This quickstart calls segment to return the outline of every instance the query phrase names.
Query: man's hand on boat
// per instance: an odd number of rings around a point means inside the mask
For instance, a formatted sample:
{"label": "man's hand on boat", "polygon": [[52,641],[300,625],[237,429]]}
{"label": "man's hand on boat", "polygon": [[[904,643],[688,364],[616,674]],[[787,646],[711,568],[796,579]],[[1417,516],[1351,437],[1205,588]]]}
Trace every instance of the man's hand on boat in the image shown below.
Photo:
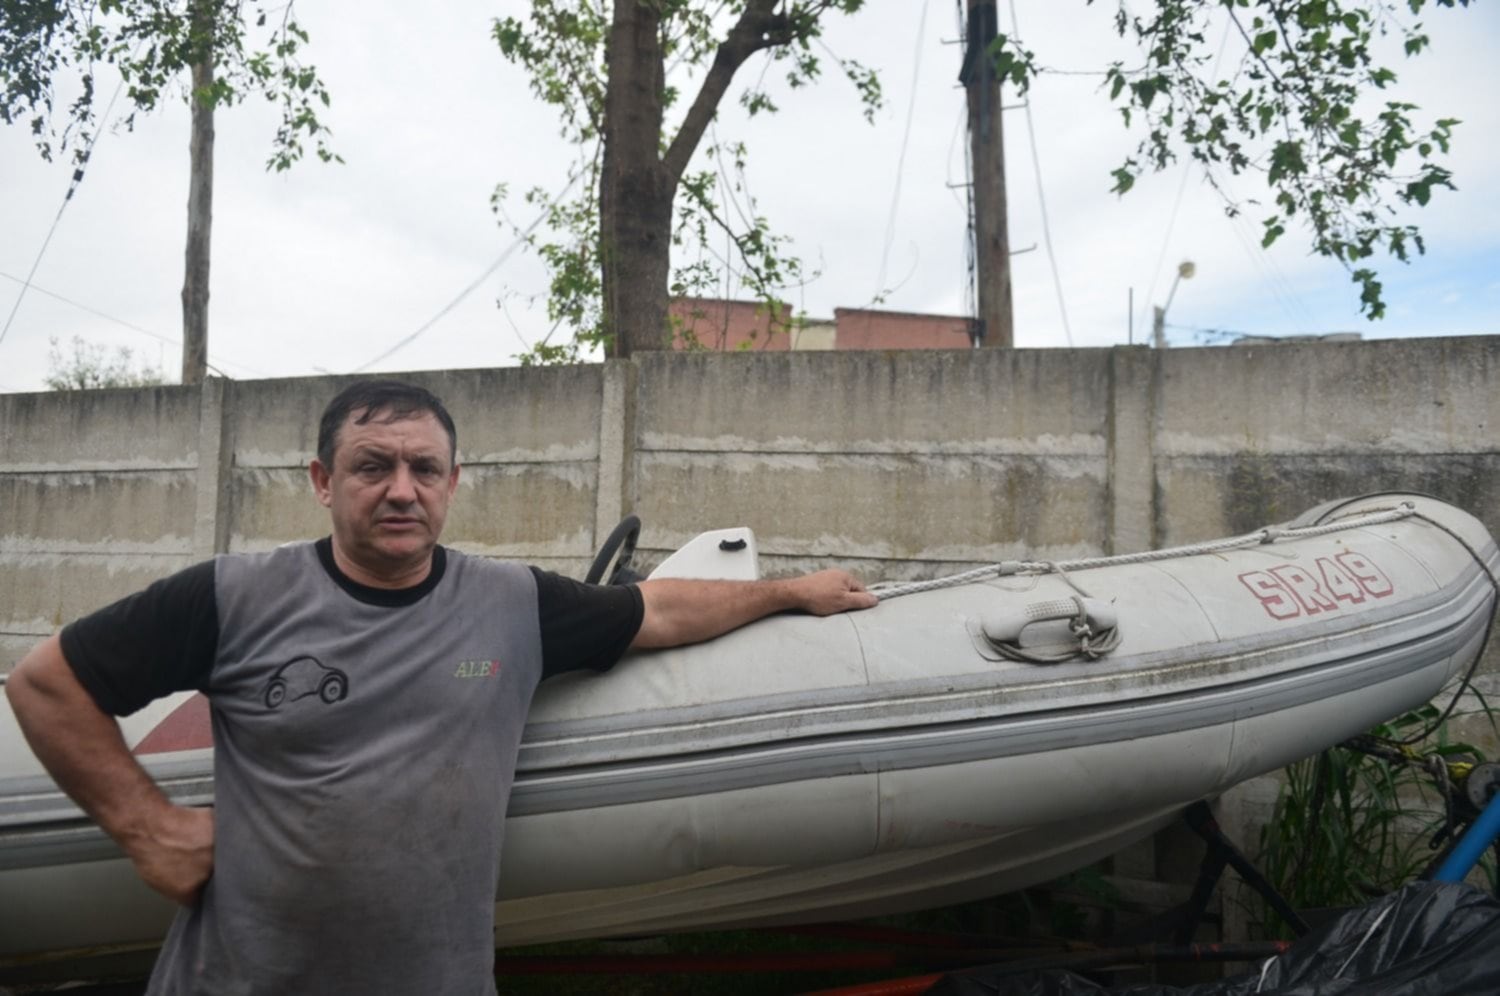
{"label": "man's hand on boat", "polygon": [[874,607],[879,601],[858,579],[844,570],[830,569],[798,577],[756,581],[728,581],[661,579],[642,582],[640,588],[646,612],[632,648],[656,648],[676,646],[708,640],[766,616],[782,611],[799,611],[820,616]]}
{"label": "man's hand on boat", "polygon": [[867,590],[861,581],[845,570],[829,569],[789,580],[803,602],[797,607],[807,613],[820,616],[831,615],[847,611],[871,608],[878,604],[878,598]]}

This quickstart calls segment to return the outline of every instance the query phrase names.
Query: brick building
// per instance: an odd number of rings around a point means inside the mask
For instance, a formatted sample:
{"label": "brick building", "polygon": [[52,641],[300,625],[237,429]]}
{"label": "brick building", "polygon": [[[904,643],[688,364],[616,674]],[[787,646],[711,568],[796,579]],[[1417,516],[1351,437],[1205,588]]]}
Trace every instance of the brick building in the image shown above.
{"label": "brick building", "polygon": [[808,319],[795,323],[790,305],[782,304],[774,313],[762,303],[703,298],[678,298],[671,303],[668,311],[674,323],[673,347],[678,350],[699,348],[717,351],[775,350],[971,349],[969,334],[971,320],[964,317],[920,314],[859,308],[836,308],[833,319]]}

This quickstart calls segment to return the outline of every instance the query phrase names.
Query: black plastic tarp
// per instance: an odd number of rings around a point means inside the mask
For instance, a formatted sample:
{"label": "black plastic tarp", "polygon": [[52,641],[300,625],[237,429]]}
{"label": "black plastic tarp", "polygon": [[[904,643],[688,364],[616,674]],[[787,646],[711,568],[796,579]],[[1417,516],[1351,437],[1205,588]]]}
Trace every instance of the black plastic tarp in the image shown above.
{"label": "black plastic tarp", "polygon": [[1284,953],[1243,974],[1213,982],[1180,987],[1158,985],[1102,986],[1080,975],[1059,971],[1031,971],[1021,975],[1007,974],[1003,966],[946,975],[930,992],[947,996],[1267,996],[1493,996],[1500,993],[1500,901],[1465,884],[1417,882],[1344,915],[1309,933]]}

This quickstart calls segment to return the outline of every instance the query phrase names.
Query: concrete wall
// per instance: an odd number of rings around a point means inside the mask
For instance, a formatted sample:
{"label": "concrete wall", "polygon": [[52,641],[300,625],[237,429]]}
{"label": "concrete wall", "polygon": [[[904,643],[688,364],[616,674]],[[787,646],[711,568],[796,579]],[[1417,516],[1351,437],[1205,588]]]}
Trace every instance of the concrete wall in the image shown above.
{"label": "concrete wall", "polygon": [[[913,578],[1002,558],[1060,558],[1137,550],[1243,532],[1336,496],[1396,488],[1427,491],[1466,507],[1500,533],[1500,337],[1153,351],[1145,349],[657,354],[634,361],[568,368],[479,370],[410,375],[444,397],[458,420],[463,477],[446,539],[466,551],[528,561],[580,577],[597,543],[626,510],[644,517],[643,560],[653,562],[701,529],[747,523],[758,532],[765,569],[776,573],[838,563],[873,578]],[[345,381],[311,378],[92,392],[0,396],[0,671],[63,622],[218,550],[255,550],[326,532],[326,515],[313,499],[305,476],[321,407]]]}

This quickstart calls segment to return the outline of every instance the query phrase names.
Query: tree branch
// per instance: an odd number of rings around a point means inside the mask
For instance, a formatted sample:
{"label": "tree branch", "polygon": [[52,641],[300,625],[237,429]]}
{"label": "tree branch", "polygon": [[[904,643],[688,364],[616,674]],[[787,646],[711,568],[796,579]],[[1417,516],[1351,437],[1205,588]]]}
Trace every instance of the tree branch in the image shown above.
{"label": "tree branch", "polygon": [[755,52],[792,41],[789,22],[786,16],[772,13],[779,0],[750,0],[737,22],[717,49],[713,63],[701,86],[687,115],[663,158],[663,166],[673,183],[682,176],[739,67]]}
{"label": "tree branch", "polygon": [[[725,233],[735,247],[741,263],[749,274],[754,287],[766,301],[772,301],[771,288],[773,281],[769,274],[755,261],[752,249],[753,243],[750,237],[736,231],[708,200],[701,198],[694,198],[707,217]],[[732,261],[719,256],[705,241],[703,248],[718,258],[728,267],[732,267]],[[771,331],[775,331],[776,321],[773,314],[770,324]]]}

